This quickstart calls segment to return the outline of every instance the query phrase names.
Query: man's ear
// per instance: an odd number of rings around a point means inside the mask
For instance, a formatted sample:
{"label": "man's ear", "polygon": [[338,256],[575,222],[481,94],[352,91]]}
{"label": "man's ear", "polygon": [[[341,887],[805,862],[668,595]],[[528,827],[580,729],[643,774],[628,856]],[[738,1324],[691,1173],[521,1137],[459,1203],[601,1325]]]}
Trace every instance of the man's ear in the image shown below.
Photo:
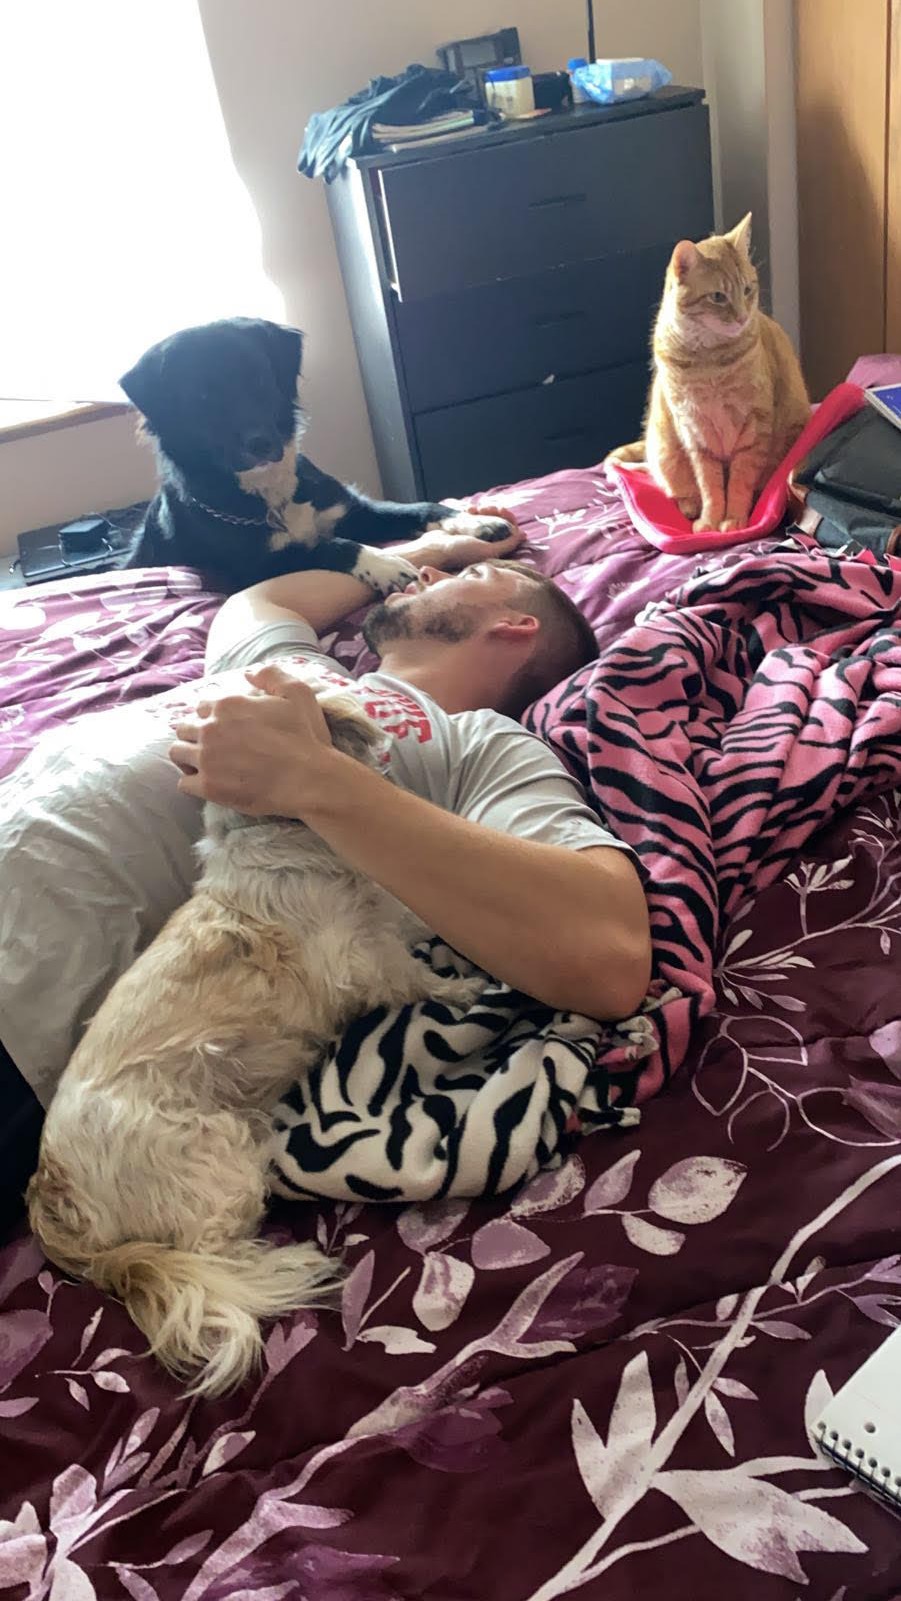
{"label": "man's ear", "polygon": [[511,642],[532,641],[540,631],[541,625],[538,618],[529,613],[517,613],[497,619],[492,625],[490,631],[494,637]]}
{"label": "man's ear", "polygon": [[168,340],[163,340],[146,351],[129,371],[119,379],[119,383],[127,397],[146,419],[152,430],[154,426],[154,415],[158,410],[165,368]]}

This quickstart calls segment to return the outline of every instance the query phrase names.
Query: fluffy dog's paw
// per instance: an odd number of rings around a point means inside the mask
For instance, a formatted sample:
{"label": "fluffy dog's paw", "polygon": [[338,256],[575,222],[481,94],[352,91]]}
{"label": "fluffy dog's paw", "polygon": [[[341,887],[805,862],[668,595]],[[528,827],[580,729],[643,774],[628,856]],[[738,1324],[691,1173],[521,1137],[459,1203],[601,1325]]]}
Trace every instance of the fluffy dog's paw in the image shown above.
{"label": "fluffy dog's paw", "polygon": [[429,999],[467,1011],[477,1001],[483,990],[485,982],[483,975],[468,977],[458,976],[440,976],[436,975],[430,987]]}
{"label": "fluffy dog's paw", "polygon": [[513,526],[500,516],[466,512],[459,512],[445,518],[437,525],[443,532],[453,535],[475,537],[483,540],[487,543],[495,543],[507,540],[516,532]]}
{"label": "fluffy dog's paw", "polygon": [[326,721],[333,744],[336,748],[362,762],[374,765],[373,754],[378,752],[387,744],[384,730],[364,711],[360,702],[352,693],[333,689],[325,689],[317,694],[317,699]]}
{"label": "fluffy dog's paw", "polygon": [[419,578],[418,569],[410,562],[399,556],[363,545],[360,550],[352,575],[367,585],[379,596],[385,596],[405,588],[412,582],[417,582]]}

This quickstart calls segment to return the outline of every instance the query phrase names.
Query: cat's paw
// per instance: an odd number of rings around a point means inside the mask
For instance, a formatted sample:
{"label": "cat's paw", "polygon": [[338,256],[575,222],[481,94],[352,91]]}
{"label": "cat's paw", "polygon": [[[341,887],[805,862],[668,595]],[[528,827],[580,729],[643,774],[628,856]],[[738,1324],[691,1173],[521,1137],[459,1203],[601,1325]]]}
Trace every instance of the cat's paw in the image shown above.
{"label": "cat's paw", "polygon": [[412,582],[419,582],[419,571],[413,564],[399,556],[366,546],[361,546],[352,572],[353,576],[372,589],[377,596],[383,597],[405,588]]}
{"label": "cat's paw", "polygon": [[637,441],[616,448],[608,453],[603,462],[604,467],[614,464],[623,467],[637,466],[646,467],[647,463],[645,441]]}
{"label": "cat's paw", "polygon": [[710,532],[715,530],[717,526],[710,518],[702,513],[693,522],[692,526],[695,533]]}
{"label": "cat's paw", "polygon": [[719,531],[725,533],[730,533],[738,530],[741,525],[738,519],[734,518],[727,518],[720,522],[719,527]]}
{"label": "cat's paw", "polygon": [[680,512],[687,520],[693,524],[699,519],[701,511],[700,501],[696,498],[683,497],[678,499],[676,503]]}

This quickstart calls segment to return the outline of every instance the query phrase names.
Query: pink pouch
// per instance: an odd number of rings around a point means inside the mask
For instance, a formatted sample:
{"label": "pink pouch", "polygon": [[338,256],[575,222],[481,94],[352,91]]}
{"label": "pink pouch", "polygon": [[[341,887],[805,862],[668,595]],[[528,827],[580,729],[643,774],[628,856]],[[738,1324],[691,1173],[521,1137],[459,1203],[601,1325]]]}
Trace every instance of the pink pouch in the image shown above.
{"label": "pink pouch", "polygon": [[817,408],[795,444],[772,475],[757,500],[747,527],[726,533],[715,530],[696,533],[674,502],[654,481],[645,469],[610,463],[607,474],[620,490],[635,527],[654,547],[671,554],[691,554],[720,549],[769,535],[779,528],[788,507],[790,475],[815,444],[853,415],[865,403],[863,389],[857,383],[845,382],[836,387]]}

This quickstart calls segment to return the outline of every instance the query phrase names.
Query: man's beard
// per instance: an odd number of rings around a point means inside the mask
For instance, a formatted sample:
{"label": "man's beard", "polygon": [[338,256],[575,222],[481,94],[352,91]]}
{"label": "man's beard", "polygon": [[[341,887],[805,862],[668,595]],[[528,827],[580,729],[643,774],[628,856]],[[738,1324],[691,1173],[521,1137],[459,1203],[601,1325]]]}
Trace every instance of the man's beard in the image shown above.
{"label": "man's beard", "polygon": [[438,603],[420,606],[415,603],[426,598],[424,594],[411,597],[412,605],[403,601],[391,604],[382,601],[371,608],[362,626],[362,635],[369,648],[379,657],[384,655],[386,646],[404,640],[429,639],[446,643],[458,643],[472,637],[477,630],[479,615],[475,608],[459,603],[442,606]]}

